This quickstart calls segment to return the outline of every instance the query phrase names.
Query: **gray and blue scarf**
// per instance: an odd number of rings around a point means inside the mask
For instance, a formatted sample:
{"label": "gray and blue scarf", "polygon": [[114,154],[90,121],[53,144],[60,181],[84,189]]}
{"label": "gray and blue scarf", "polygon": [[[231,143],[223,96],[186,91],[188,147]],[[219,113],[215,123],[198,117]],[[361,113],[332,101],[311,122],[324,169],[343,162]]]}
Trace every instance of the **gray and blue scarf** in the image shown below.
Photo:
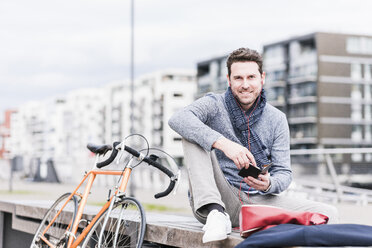
{"label": "gray and blue scarf", "polygon": [[[235,133],[238,138],[244,146],[248,148],[254,157],[256,161],[258,167],[262,169],[263,165],[266,165],[270,163],[270,156],[266,146],[263,143],[260,138],[254,130],[253,126],[260,118],[262,114],[264,108],[266,104],[266,98],[264,89],[262,89],[260,97],[257,98],[256,101],[248,111],[244,114],[243,110],[240,106],[238,102],[233,95],[230,87],[229,86],[225,94],[225,99],[230,119],[233,125]],[[248,139],[250,144],[248,146]],[[248,121],[249,123],[249,130],[248,127]],[[249,121],[246,119],[249,118]]]}

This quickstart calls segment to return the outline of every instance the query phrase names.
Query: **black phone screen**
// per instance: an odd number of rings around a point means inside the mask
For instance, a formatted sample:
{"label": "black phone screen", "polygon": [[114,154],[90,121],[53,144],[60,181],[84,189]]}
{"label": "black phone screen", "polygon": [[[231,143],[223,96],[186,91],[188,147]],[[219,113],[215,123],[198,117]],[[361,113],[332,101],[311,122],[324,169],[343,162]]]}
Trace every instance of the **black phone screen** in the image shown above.
{"label": "black phone screen", "polygon": [[251,176],[255,178],[258,178],[259,175],[262,171],[258,168],[252,165],[250,165],[247,170],[245,167],[243,168],[239,171],[238,175],[242,177],[246,177]]}

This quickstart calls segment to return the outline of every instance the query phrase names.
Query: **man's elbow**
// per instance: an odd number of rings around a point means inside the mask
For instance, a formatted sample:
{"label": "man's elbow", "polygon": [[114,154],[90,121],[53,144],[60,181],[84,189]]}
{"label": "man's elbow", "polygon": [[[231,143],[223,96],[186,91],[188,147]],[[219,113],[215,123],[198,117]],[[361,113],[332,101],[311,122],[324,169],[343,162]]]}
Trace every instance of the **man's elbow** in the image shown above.
{"label": "man's elbow", "polygon": [[168,121],[168,126],[169,124],[170,128],[179,133],[180,126],[182,122],[180,119],[181,119],[182,115],[181,116],[180,111],[175,112],[173,115],[172,115]]}
{"label": "man's elbow", "polygon": [[172,115],[168,121],[168,125],[174,130],[176,126],[177,121],[176,114],[176,113]]}

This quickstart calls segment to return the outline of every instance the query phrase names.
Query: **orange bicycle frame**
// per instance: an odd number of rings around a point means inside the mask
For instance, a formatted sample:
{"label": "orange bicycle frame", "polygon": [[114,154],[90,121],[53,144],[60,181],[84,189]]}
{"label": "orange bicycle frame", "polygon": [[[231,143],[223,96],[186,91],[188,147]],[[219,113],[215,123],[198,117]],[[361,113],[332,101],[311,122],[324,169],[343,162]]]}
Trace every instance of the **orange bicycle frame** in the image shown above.
{"label": "orange bicycle frame", "polygon": [[[76,188],[71,194],[56,215],[49,224],[44,230],[40,238],[48,245],[53,248],[55,248],[44,236],[44,235],[54,222],[60,213],[61,213],[68,202],[74,195],[78,195],[77,191],[78,191],[83,183],[88,179],[87,184],[78,207],[77,213],[74,219],[72,228],[70,234],[67,247],[70,248],[75,248],[81,243],[97,220],[108,208],[114,196],[111,196],[110,198],[104,205],[91,221],[88,226],[84,228],[82,233],[75,239],[79,224],[90,192],[94,181],[97,175],[111,175],[122,176],[122,178],[118,189],[116,189],[115,194],[119,192],[125,192],[129,179],[132,170],[130,167],[126,167],[124,171],[110,171],[92,170],[87,173]],[[71,223],[69,223],[68,228],[70,227]]]}

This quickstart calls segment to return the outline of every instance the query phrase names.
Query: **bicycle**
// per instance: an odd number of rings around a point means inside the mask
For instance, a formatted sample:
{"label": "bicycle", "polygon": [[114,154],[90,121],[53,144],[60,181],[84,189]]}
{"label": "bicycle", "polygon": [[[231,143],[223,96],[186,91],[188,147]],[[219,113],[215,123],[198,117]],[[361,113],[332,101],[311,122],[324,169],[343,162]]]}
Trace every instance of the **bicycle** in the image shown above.
{"label": "bicycle", "polygon": [[[86,172],[84,177],[72,193],[66,193],[56,200],[55,202],[46,213],[37,230],[31,244],[31,248],[40,247],[65,248],[88,247],[140,247],[142,246],[146,225],[146,219],[144,210],[140,202],[133,197],[127,197],[125,193],[128,182],[133,168],[144,162],[155,167],[164,173],[171,179],[168,188],[164,191],[155,195],[155,198],[163,197],[169,194],[173,190],[180,174],[174,175],[172,171],[156,161],[158,157],[155,155],[150,155],[141,153],[143,150],[138,151],[125,145],[125,140],[121,142],[114,142],[113,145],[87,145],[88,149],[96,155],[95,165],[92,170]],[[87,221],[82,218],[86,203],[94,181],[97,175],[113,175],[120,176],[119,182],[115,189],[114,193],[94,217],[91,221]],[[129,152],[132,156],[122,171],[99,170],[112,163],[115,159],[120,149],[121,153],[118,162],[122,158],[124,151]],[[98,162],[100,156],[104,156],[107,152],[112,150],[111,154],[108,159]],[[83,195],[77,192],[85,181],[86,184]],[[132,165],[135,157],[139,161],[136,165]],[[147,147],[148,152],[150,148],[146,139]],[[85,227],[82,226],[85,221],[87,222]]]}

